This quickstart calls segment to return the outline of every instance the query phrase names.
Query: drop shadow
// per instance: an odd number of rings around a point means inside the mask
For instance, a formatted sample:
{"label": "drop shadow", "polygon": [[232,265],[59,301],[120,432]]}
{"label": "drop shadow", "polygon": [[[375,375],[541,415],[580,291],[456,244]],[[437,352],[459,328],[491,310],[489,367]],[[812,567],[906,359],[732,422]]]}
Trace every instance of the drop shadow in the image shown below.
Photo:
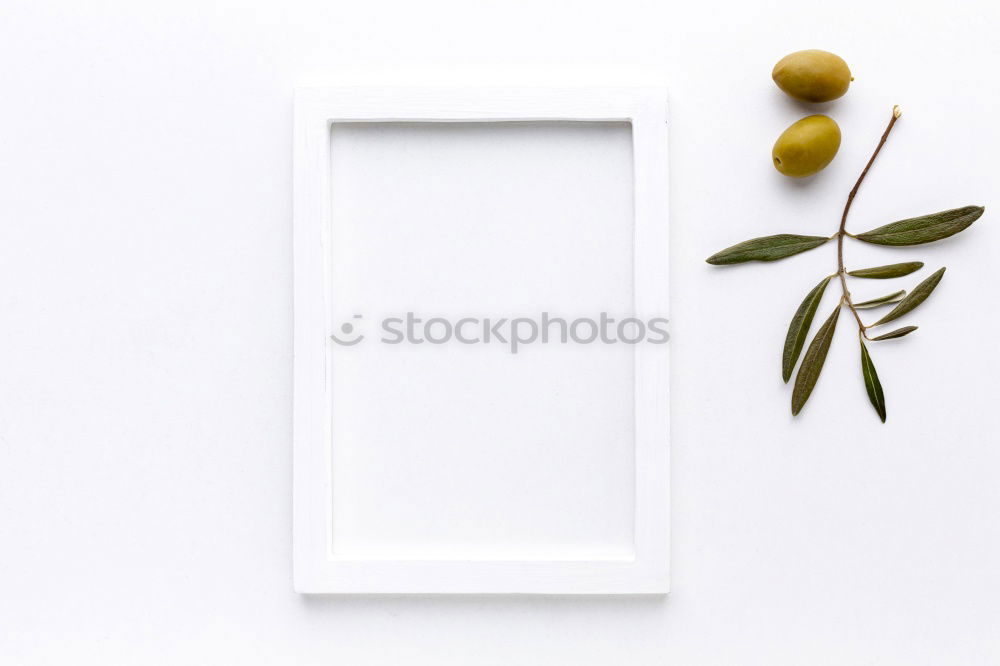
{"label": "drop shadow", "polygon": [[622,612],[645,612],[652,609],[665,607],[669,598],[668,594],[577,595],[521,594],[422,594],[299,594],[299,605],[311,614],[332,615],[347,612],[358,612],[415,613],[428,611],[465,612],[497,611],[504,612],[517,611],[528,612],[539,611],[584,612],[595,607],[616,609]]}
{"label": "drop shadow", "polygon": [[782,184],[781,186],[794,191],[801,191],[809,188],[816,182],[818,178],[823,172],[823,170],[810,176],[799,178],[787,176],[779,172],[775,169],[774,177],[779,180]]}
{"label": "drop shadow", "polygon": [[779,89],[775,88],[775,100],[782,108],[782,112],[796,114],[793,120],[788,123],[789,125],[803,117],[814,115],[827,115],[834,109],[841,98],[827,102],[817,103],[805,102],[793,99]]}

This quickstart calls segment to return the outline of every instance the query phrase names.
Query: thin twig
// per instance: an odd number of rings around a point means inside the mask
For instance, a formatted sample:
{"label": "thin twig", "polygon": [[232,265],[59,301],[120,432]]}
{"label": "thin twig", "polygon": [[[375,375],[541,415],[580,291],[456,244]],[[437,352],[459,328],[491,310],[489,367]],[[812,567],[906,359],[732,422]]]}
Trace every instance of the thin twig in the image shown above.
{"label": "thin twig", "polygon": [[859,334],[868,339],[866,332],[866,327],[863,323],[857,310],[853,303],[850,293],[847,287],[846,274],[843,257],[844,236],[849,234],[845,230],[848,213],[855,197],[863,181],[887,139],[894,125],[902,113],[898,105],[893,107],[892,116],[877,146],[848,196],[842,216],[839,229],[836,235],[838,240],[838,272],[843,292],[842,301],[847,303],[859,326]]}

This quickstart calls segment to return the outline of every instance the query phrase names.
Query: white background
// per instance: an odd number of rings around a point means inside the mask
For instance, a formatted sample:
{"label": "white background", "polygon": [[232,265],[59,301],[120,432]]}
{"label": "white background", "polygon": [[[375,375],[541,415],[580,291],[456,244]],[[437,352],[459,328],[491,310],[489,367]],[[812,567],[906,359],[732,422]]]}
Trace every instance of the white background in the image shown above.
{"label": "white background", "polygon": [[[996,4],[876,3],[434,2],[363,3],[53,2],[7,0],[0,9],[0,660],[6,663],[481,664],[990,664],[1000,658],[1000,461],[995,310],[998,180]],[[633,78],[669,84],[672,93],[673,579],[669,598],[297,597],[290,586],[291,92],[294,85],[355,82],[604,83]],[[773,265],[711,268],[703,257],[747,237],[781,232],[834,233],[843,200],[897,102],[905,114],[860,193],[849,228],[857,231],[901,217],[972,203],[987,204],[987,215],[962,236],[932,247],[899,251],[848,246],[849,265],[917,258],[950,269],[932,299],[910,318],[920,332],[871,349],[886,390],[890,423],[881,426],[866,402],[847,316],[810,405],[792,422],[778,358],[787,321],[804,293],[835,265],[833,245]],[[784,181],[768,164],[773,138],[807,110],[783,97],[768,79],[772,64],[789,51],[813,46],[843,54],[857,78],[846,97],[828,107],[845,134],[839,158],[813,182]]]}
{"label": "white background", "polygon": [[[417,339],[442,338],[443,324],[425,327],[431,317],[478,318],[462,335],[484,340],[483,319],[510,339],[499,319],[557,313],[569,319],[611,312],[620,319],[635,313],[635,188],[632,127],[627,123],[625,122],[333,123],[330,146],[329,329],[349,340],[362,331],[369,339],[353,347],[327,343],[329,398],[332,509],[329,534],[321,526],[317,541],[330,540],[334,555],[359,559],[540,560],[635,558],[637,510],[636,430],[648,426],[649,417],[637,415],[636,347],[623,344],[536,344],[511,351],[511,344],[383,344],[382,320],[415,312],[424,323],[415,327]],[[345,337],[336,326],[353,320],[359,332]],[[427,590],[443,581],[421,570]],[[317,476],[304,455],[303,482]],[[383,574],[376,590],[399,590]],[[498,585],[480,575],[475,587]],[[582,336],[595,335],[585,323],[577,328]],[[527,339],[528,325],[519,321],[519,336]],[[554,340],[560,336],[559,324],[548,327]],[[312,559],[306,545],[300,561]],[[311,229],[306,214],[298,223]],[[304,427],[303,442],[313,441]]]}

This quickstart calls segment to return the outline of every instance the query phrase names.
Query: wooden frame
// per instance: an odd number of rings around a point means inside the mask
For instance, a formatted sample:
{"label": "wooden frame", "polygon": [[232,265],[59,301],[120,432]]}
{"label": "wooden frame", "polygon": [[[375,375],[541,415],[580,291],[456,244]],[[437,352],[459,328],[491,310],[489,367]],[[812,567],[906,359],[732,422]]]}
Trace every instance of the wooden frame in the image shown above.
{"label": "wooden frame", "polygon": [[327,362],[331,324],[327,312],[325,237],[330,223],[330,173],[331,127],[337,122],[484,122],[529,120],[620,121],[631,122],[634,189],[634,304],[636,317],[666,316],[668,309],[668,234],[667,107],[665,90],[653,88],[477,89],[464,88],[330,88],[296,90],[294,140],[294,495],[293,499],[294,587],[301,593],[489,593],[606,594],[667,593],[669,584],[669,411],[667,346],[637,345],[634,352],[635,443],[634,556],[596,559],[506,560],[346,558],[334,555],[331,544],[331,449]]}

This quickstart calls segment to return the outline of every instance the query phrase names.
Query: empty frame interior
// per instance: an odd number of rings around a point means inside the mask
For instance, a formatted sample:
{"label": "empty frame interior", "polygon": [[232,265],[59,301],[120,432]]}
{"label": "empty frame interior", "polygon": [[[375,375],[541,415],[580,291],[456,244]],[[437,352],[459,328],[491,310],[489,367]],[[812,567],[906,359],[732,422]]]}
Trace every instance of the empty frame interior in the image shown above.
{"label": "empty frame interior", "polygon": [[324,244],[329,331],[352,330],[350,346],[327,341],[327,385],[331,476],[330,551],[334,559],[506,561],[630,560],[635,554],[636,467],[635,450],[635,347],[619,344],[556,342],[562,329],[556,320],[549,343],[524,344],[515,350],[498,340],[469,344],[458,341],[386,344],[385,318],[415,319],[412,338],[442,338],[446,327],[423,328],[430,318],[477,320],[465,329],[482,337],[483,320],[530,318],[540,323],[544,312],[553,320],[629,316],[635,309],[635,228],[632,124],[628,122],[528,121],[520,122],[332,122],[330,133],[330,219]]}

